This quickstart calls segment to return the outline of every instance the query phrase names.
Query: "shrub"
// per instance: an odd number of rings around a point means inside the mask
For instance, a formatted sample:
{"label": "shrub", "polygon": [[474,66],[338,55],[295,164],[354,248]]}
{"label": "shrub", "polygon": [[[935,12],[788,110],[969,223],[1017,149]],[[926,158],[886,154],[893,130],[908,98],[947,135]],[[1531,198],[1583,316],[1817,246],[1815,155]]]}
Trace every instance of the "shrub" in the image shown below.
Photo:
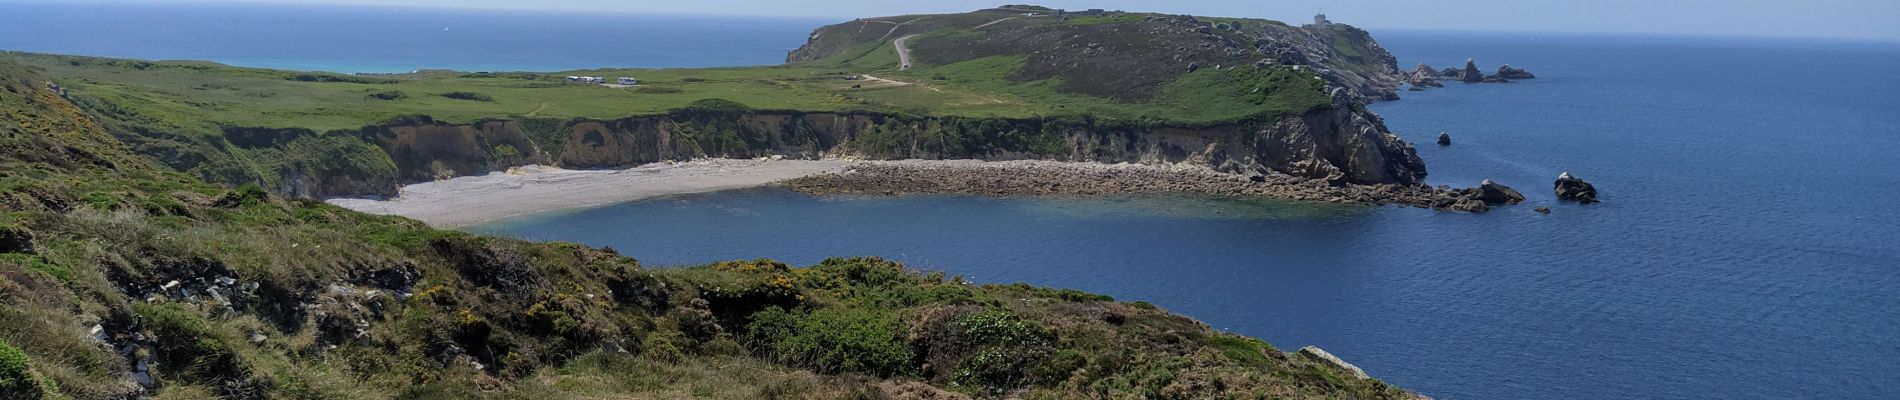
{"label": "shrub", "polygon": [[38,377],[31,371],[28,357],[24,352],[4,341],[0,341],[0,400],[31,399],[37,399],[44,395],[44,389]]}
{"label": "shrub", "polygon": [[216,325],[184,307],[174,303],[159,305],[137,305],[134,310],[156,338],[152,349],[154,358],[162,368],[158,369],[163,377],[198,384],[215,384],[222,395],[262,392],[268,383],[258,381],[233,344],[236,340]]}
{"label": "shrub", "polygon": [[953,380],[959,383],[982,388],[991,393],[998,393],[1025,383],[1032,369],[1040,365],[1053,349],[1054,336],[1042,327],[1006,311],[992,310],[983,312],[963,315],[955,320],[954,324],[964,342],[982,349],[958,364]]}
{"label": "shrub", "polygon": [[376,84],[393,84],[397,81],[390,79],[374,79],[340,75],[324,74],[295,74],[285,77],[286,80],[302,82],[335,83]]}
{"label": "shrub", "polygon": [[453,99],[475,101],[492,102],[493,98],[487,95],[474,92],[460,91],[441,93],[440,96]]}
{"label": "shrub", "polygon": [[827,373],[855,372],[884,377],[902,374],[911,371],[910,364],[914,354],[903,338],[905,328],[896,315],[885,311],[866,309],[823,309],[804,314],[795,314],[773,307],[754,314],[752,323],[747,326],[750,338],[755,344],[762,344],[782,362],[810,367]]}
{"label": "shrub", "polygon": [[708,98],[695,101],[691,103],[683,109],[691,111],[729,113],[741,113],[750,111],[750,107],[740,103],[729,100],[718,98]]}
{"label": "shrub", "polygon": [[642,86],[639,86],[632,89],[637,93],[652,94],[670,94],[683,92],[683,89],[676,87],[643,86]]}
{"label": "shrub", "polygon": [[384,100],[397,100],[409,97],[404,92],[398,91],[383,91],[369,94],[368,97],[373,99]]}

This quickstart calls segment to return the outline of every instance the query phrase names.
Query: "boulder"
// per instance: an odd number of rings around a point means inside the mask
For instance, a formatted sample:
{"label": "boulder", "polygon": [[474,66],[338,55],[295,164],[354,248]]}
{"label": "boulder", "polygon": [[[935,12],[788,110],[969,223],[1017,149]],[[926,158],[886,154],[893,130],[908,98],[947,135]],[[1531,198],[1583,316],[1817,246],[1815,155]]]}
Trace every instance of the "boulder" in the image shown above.
{"label": "boulder", "polygon": [[1479,188],[1480,193],[1479,198],[1484,202],[1488,204],[1518,204],[1525,200],[1525,197],[1519,192],[1505,185],[1499,184],[1485,178],[1482,182]]}
{"label": "boulder", "polygon": [[1538,207],[1534,209],[1534,211],[1540,214],[1550,214],[1552,210],[1548,207]]}
{"label": "boulder", "polygon": [[1555,193],[1560,200],[1574,201],[1584,204],[1598,203],[1597,192],[1593,185],[1564,171],[1556,180],[1554,184]]}
{"label": "boulder", "polygon": [[1505,79],[1532,79],[1536,76],[1526,70],[1515,68],[1508,64],[1504,64],[1499,67],[1496,76]]}
{"label": "boulder", "polygon": [[1448,146],[1452,144],[1451,137],[1446,132],[1442,132],[1437,139],[1437,144],[1441,146]]}
{"label": "boulder", "polygon": [[1298,350],[1297,354],[1302,357],[1325,365],[1334,368],[1342,370],[1357,378],[1364,379],[1371,378],[1363,370],[1315,346],[1307,346]]}
{"label": "boulder", "polygon": [[1483,82],[1485,77],[1475,64],[1475,59],[1468,59],[1461,76],[1461,79],[1465,82]]}
{"label": "boulder", "polygon": [[1432,70],[1430,66],[1425,64],[1418,64],[1412,73],[1407,76],[1407,80],[1413,89],[1417,90],[1427,87],[1440,87],[1444,86],[1438,81],[1438,72]]}

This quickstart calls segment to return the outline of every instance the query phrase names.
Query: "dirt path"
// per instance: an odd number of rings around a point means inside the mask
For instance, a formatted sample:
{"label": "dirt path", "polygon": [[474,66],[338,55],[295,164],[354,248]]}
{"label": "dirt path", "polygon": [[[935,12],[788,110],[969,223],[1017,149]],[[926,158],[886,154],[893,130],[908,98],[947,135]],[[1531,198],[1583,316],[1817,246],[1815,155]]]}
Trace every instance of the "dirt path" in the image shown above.
{"label": "dirt path", "polygon": [[871,75],[861,75],[862,80],[872,84],[865,86],[869,87],[894,87],[911,85],[911,83],[873,76]]}
{"label": "dirt path", "polygon": [[546,108],[548,107],[549,103],[547,102],[541,102],[537,108],[530,112],[525,115],[531,117],[535,117]]}
{"label": "dirt path", "polygon": [[900,70],[906,70],[911,68],[910,53],[907,47],[907,41],[912,38],[919,36],[914,34],[898,38],[894,42],[895,48],[900,59]]}
{"label": "dirt path", "polygon": [[990,26],[999,23],[1018,18],[1020,17],[1007,17],[976,26],[971,29],[978,29]]}

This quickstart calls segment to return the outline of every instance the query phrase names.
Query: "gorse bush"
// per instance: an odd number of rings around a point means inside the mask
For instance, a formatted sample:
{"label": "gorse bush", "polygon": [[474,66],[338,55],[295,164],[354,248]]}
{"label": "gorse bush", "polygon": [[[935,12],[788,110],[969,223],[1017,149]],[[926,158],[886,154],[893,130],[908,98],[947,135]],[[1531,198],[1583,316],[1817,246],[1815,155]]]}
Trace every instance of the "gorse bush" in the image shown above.
{"label": "gorse bush", "polygon": [[761,344],[783,362],[807,366],[824,372],[855,372],[878,376],[892,376],[908,372],[913,353],[903,338],[903,325],[896,315],[883,311],[868,309],[821,309],[806,313],[793,313],[774,307],[754,314],[753,320],[747,327],[755,346]]}
{"label": "gorse bush", "polygon": [[464,100],[487,102],[491,102],[495,100],[488,95],[476,92],[460,91],[441,93],[440,96],[453,99]]}
{"label": "gorse bush", "polygon": [[4,341],[0,341],[0,400],[16,400],[39,399],[44,395],[44,389],[38,377],[31,371],[28,356],[19,349]]}

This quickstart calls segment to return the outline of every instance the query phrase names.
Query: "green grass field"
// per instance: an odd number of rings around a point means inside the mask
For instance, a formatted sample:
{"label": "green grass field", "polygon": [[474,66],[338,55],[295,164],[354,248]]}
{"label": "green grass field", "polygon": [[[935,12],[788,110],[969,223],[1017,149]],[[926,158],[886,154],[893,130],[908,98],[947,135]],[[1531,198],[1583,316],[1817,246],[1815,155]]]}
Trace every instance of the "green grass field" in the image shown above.
{"label": "green grass field", "polygon": [[[1123,101],[1065,92],[1060,78],[1021,82],[1008,79],[1024,64],[1021,56],[988,57],[945,65],[923,65],[900,71],[892,40],[905,34],[921,33],[923,37],[979,37],[987,33],[974,27],[1010,17],[999,24],[1088,24],[1140,22],[1137,14],[1069,19],[1015,17],[1015,13],[993,12],[889,17],[865,21],[855,34],[820,38],[844,49],[826,58],[778,66],[668,69],[601,69],[544,73],[471,74],[445,71],[366,76],[244,68],[197,61],[148,61],[0,52],[0,61],[22,64],[68,88],[77,98],[121,121],[156,130],[209,133],[228,126],[329,130],[360,127],[405,115],[426,115],[452,123],[487,118],[543,117],[611,119],[662,113],[707,98],[727,99],[757,109],[816,111],[875,111],[937,116],[1018,117],[1091,115],[1098,118],[1199,123],[1236,120],[1257,115],[1302,111],[1325,102],[1313,99],[1321,85],[1302,82],[1297,71],[1276,69],[1261,71],[1209,71],[1183,76],[1149,101]],[[641,86],[621,88],[564,81],[567,75],[638,78]],[[861,73],[889,79],[897,83],[843,79]],[[1263,84],[1271,91],[1259,96]]]}

